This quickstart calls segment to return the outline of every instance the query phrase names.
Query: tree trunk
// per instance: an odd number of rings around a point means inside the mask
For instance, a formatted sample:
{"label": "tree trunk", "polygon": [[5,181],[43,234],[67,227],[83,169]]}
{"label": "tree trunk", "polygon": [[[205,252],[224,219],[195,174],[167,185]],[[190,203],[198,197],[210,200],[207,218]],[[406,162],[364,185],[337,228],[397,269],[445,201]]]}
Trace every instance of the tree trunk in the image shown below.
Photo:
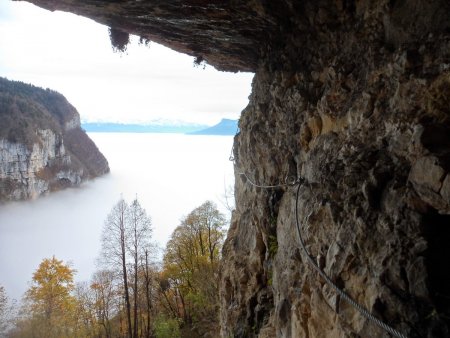
{"label": "tree trunk", "polygon": [[150,282],[151,282],[149,273],[148,264],[148,252],[149,251],[145,250],[145,284],[146,292],[147,312],[147,333],[146,338],[150,338],[151,326],[151,310],[152,306],[151,301],[151,293]]}
{"label": "tree trunk", "polygon": [[136,224],[134,224],[134,278],[134,321],[133,334],[133,338],[137,338],[138,336],[138,304],[137,306],[138,300],[138,251],[137,253],[138,247],[138,243],[137,237]]}
{"label": "tree trunk", "polygon": [[130,299],[129,294],[128,281],[126,263],[125,241],[125,237],[124,228],[122,228],[121,239],[122,261],[122,268],[123,276],[124,288],[125,302],[127,315],[128,333],[129,338],[133,338],[132,337],[131,312]]}

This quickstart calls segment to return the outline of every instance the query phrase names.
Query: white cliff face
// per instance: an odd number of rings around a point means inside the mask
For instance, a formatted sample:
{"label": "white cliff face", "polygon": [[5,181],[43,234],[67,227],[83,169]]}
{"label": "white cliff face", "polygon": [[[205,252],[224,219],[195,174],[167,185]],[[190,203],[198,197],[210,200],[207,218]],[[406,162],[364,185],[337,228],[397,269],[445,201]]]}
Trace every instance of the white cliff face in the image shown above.
{"label": "white cliff face", "polygon": [[68,121],[64,124],[64,127],[66,131],[74,129],[80,127],[81,121],[80,123],[80,118],[78,114],[74,114],[73,118]]}
{"label": "white cliff face", "polygon": [[31,149],[24,144],[10,142],[4,139],[0,139],[0,197],[9,200],[14,200],[34,198],[53,190],[59,186],[76,185],[82,181],[83,174],[83,170],[71,167],[71,158],[66,152],[61,135],[56,134],[51,130],[37,130],[38,141],[32,145]]}

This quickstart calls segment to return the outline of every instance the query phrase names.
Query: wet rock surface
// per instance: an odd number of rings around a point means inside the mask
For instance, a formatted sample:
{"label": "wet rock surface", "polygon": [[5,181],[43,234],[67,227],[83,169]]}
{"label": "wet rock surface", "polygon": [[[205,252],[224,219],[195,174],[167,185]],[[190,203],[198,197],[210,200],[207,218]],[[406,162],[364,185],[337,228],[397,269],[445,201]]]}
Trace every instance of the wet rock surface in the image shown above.
{"label": "wet rock surface", "polygon": [[[265,189],[250,184],[249,179],[258,184],[276,185],[291,177],[302,179],[297,204],[302,235],[309,253],[333,281],[377,317],[409,337],[444,337],[450,335],[450,248],[450,178],[450,26],[448,1],[250,1],[245,3],[228,1],[177,1],[164,3],[157,1],[106,1],[31,0],[47,8],[69,10],[165,44],[177,50],[201,57],[222,70],[254,70],[253,92],[240,120],[240,133],[235,137],[236,209],[224,248],[221,278],[221,330],[224,337],[389,337],[386,332],[373,324],[340,298],[308,264],[297,235],[295,211],[296,187]],[[173,27],[174,35],[153,26]],[[209,32],[212,39],[205,41],[203,32]]]}

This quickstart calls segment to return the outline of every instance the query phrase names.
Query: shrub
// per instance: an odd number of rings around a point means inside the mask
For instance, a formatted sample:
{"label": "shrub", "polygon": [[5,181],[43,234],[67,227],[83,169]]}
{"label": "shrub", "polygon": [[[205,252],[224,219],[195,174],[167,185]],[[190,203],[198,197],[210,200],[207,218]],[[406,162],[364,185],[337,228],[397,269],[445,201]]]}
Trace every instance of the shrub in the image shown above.
{"label": "shrub", "polygon": [[156,338],[177,338],[181,337],[179,326],[179,323],[177,319],[169,318],[167,318],[163,316],[158,316],[155,321],[155,332]]}

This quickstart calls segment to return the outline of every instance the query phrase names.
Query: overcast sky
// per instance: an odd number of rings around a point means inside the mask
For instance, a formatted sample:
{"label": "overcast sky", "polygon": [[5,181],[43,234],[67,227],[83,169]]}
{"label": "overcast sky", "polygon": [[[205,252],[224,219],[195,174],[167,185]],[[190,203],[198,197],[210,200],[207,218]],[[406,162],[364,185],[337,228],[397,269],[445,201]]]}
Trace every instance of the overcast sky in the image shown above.
{"label": "overcast sky", "polygon": [[138,38],[134,37],[126,55],[121,55],[112,51],[108,34],[108,28],[83,17],[61,12],[49,12],[25,2],[14,2],[6,0],[0,0],[0,76],[33,84],[41,87],[53,89],[63,94],[78,110],[83,121],[140,122],[148,122],[162,119],[207,124],[217,123],[223,117],[238,118],[243,108],[247,105],[253,73],[229,73],[219,72],[209,66],[205,69],[193,67],[193,58],[176,52],[154,43],[147,47],[138,45]]}

